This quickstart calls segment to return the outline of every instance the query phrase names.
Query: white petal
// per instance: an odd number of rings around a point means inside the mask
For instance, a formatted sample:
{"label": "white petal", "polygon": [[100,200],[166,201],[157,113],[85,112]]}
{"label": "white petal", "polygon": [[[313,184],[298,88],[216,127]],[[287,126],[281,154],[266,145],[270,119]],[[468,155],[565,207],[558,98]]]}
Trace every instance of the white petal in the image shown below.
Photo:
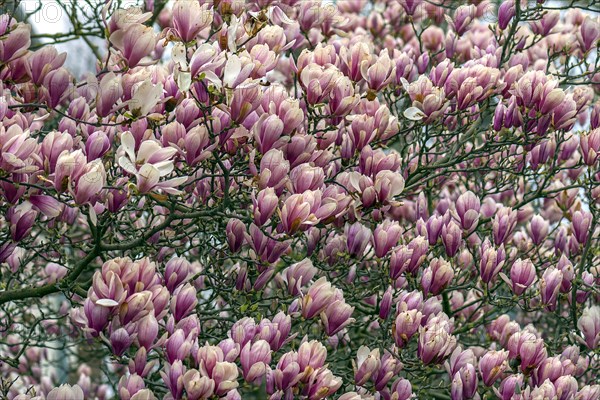
{"label": "white petal", "polygon": [[204,71],[203,73],[205,77],[205,79],[213,84],[217,90],[220,90],[222,86],[222,83],[220,79],[214,72],[210,71]]}
{"label": "white petal", "polygon": [[131,161],[135,160],[136,159],[135,154],[135,139],[133,135],[130,131],[126,131],[121,134],[121,143],[123,148],[129,157]]}
{"label": "white petal", "polygon": [[230,26],[228,29],[228,47],[229,51],[233,52],[237,51],[237,46],[236,42],[237,32],[239,24],[239,22],[238,18],[234,15],[231,16]]}
{"label": "white petal", "polygon": [[123,49],[124,45],[124,39],[125,29],[118,29],[110,35],[109,40],[116,48],[120,50]]}
{"label": "white petal", "polygon": [[196,51],[194,53],[192,57],[192,59],[196,56],[202,53],[207,52],[205,53],[210,54],[212,55],[206,58],[214,57],[215,54],[216,56],[217,51],[212,45],[205,43],[198,47]]}
{"label": "white petal", "polygon": [[422,119],[426,116],[421,110],[416,107],[408,107],[403,113],[404,117],[411,120],[416,121],[418,121]]}
{"label": "white petal", "polygon": [[224,69],[223,82],[227,87],[231,87],[239,75],[241,70],[241,63],[240,58],[236,55],[232,55],[228,59]]}
{"label": "white petal", "polygon": [[137,170],[134,164],[133,164],[129,158],[123,156],[119,158],[118,162],[119,166],[125,170],[127,172],[132,174],[136,174]]}
{"label": "white petal", "polygon": [[171,54],[172,60],[177,64],[179,64],[180,68],[185,69],[183,70],[187,69],[186,48],[184,44],[182,43],[178,43],[173,46]]}
{"label": "white petal", "polygon": [[407,92],[409,89],[410,84],[409,83],[404,77],[401,77],[400,80],[403,87]]}
{"label": "white petal", "polygon": [[95,304],[100,306],[107,307],[111,307],[118,306],[119,303],[112,299],[98,299]]}
{"label": "white petal", "polygon": [[154,165],[150,164],[144,164],[140,169],[137,178],[137,186],[138,190],[142,193],[146,193],[154,188],[158,182],[160,178],[160,174],[158,170]]}
{"label": "white petal", "polygon": [[152,165],[159,171],[160,176],[162,177],[167,175],[171,172],[172,172],[174,168],[173,161],[163,161]]}
{"label": "white petal", "polygon": [[[94,208],[90,203],[89,206],[89,213],[90,219],[93,225],[96,226],[97,226],[97,214]],[[113,300],[111,300],[115,303],[117,303]],[[105,300],[110,300],[108,299],[102,299]]]}
{"label": "white petal", "polygon": [[176,70],[175,69],[175,73],[177,85],[182,92],[186,92],[190,90],[189,89],[191,85],[191,73],[189,72],[184,72]]}
{"label": "white petal", "polygon": [[131,110],[139,108],[141,116],[147,115],[154,106],[160,101],[163,90],[162,84],[160,83],[157,85],[153,85],[149,78],[138,87],[131,101],[133,107],[129,106]]}
{"label": "white petal", "polygon": [[292,24],[295,22],[286,15],[278,6],[270,6],[268,10],[268,17],[271,22],[273,22],[273,17],[276,16],[279,18],[281,23],[286,24]]}

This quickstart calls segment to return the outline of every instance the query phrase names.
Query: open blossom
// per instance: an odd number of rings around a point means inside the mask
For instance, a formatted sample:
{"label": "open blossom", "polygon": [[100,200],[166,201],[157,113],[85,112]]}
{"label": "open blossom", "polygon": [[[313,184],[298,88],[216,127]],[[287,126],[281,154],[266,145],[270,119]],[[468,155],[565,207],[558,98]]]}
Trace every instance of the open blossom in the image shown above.
{"label": "open blossom", "polygon": [[183,378],[184,387],[189,399],[192,400],[199,400],[203,398],[207,398],[211,396],[214,392],[215,382],[211,379],[205,376],[201,376],[199,372],[196,370],[189,369],[185,374]]}
{"label": "open blossom", "polygon": [[178,37],[185,42],[188,42],[192,40],[204,29],[209,26],[213,19],[212,10],[209,9],[208,4],[200,5],[200,3],[193,2],[189,3],[184,0],[179,0],[174,3],[173,10],[173,21],[174,29]]}
{"label": "open blossom", "polygon": [[319,190],[312,191],[308,190],[300,194],[293,194],[287,199],[281,208],[280,217],[282,223],[282,227],[285,232],[289,234],[293,234],[298,230],[304,230],[324,219],[330,216],[336,210],[336,205],[332,203],[322,203],[322,192]]}
{"label": "open blossom", "polygon": [[342,378],[333,375],[332,371],[327,368],[322,367],[312,373],[309,378],[305,391],[308,394],[309,398],[319,399],[323,399],[337,391],[342,386]]}
{"label": "open blossom", "polygon": [[84,394],[81,388],[77,385],[72,386],[65,384],[57,388],[52,389],[48,394],[46,398],[50,400],[65,400],[69,399],[78,400],[84,400]]}
{"label": "open blossom", "polygon": [[407,272],[414,274],[425,260],[427,251],[429,246],[427,240],[422,236],[418,236],[406,245],[398,246],[396,250],[392,254],[390,260],[390,276],[394,279],[398,278],[403,272]]}
{"label": "open blossom", "polygon": [[[239,400],[256,397],[271,400],[407,400],[412,399],[599,400],[598,351],[600,344],[599,267],[600,145],[600,25],[591,5],[558,6],[548,1],[471,1],[466,3],[413,0],[302,0],[190,0],[122,2],[108,0],[85,12],[78,3],[55,0],[72,28],[48,36],[27,24],[39,15],[21,7],[0,16],[0,351],[1,395],[12,400],[122,399],[127,400]],[[74,39],[84,44],[76,49],[64,45]],[[78,350],[67,345],[77,338]]]}
{"label": "open blossom", "polygon": [[148,140],[141,142],[137,150],[136,141],[133,135],[129,132],[124,132],[121,137],[121,145],[120,149],[124,154],[119,157],[118,161],[120,166],[126,171],[136,176],[137,182],[137,188],[140,193],[145,193],[150,191],[155,188],[159,188],[167,192],[171,192],[175,193],[177,191],[174,187],[184,182],[188,178],[182,177],[160,182],[160,178],[172,173],[174,167],[173,162],[170,160],[175,154],[177,150],[171,147],[164,148],[156,141]]}
{"label": "open blossom", "polygon": [[535,335],[529,332],[523,331],[522,332],[518,332],[510,337],[508,344],[509,357],[514,358],[518,356],[521,361],[520,366],[522,371],[527,374],[529,373],[541,364],[547,357],[547,352],[542,339],[538,339]]}
{"label": "open blossom", "polygon": [[365,60],[362,61],[360,67],[361,74],[363,78],[367,83],[370,89],[376,91],[380,90],[391,82],[395,75],[395,66],[389,56],[387,49],[384,49],[378,57],[373,57],[371,61]]}
{"label": "open blossom", "polygon": [[294,264],[287,268],[285,276],[286,276],[288,286],[288,290],[290,294],[295,295],[299,294],[302,287],[307,285],[312,279],[318,271],[314,266],[310,259],[307,258],[295,264]]}
{"label": "open blossom", "polygon": [[314,63],[312,63],[305,67],[300,74],[300,81],[307,90],[307,99],[310,104],[315,104],[323,101],[329,94],[333,88],[338,77],[340,77],[340,72],[333,66],[324,67]]}

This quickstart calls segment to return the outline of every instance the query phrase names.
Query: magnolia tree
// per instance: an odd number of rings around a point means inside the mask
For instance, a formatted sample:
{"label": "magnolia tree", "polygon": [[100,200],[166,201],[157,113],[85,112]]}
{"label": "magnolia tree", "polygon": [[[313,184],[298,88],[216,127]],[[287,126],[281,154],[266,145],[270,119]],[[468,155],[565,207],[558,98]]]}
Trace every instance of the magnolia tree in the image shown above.
{"label": "magnolia tree", "polygon": [[112,1],[100,2],[92,16],[97,30],[85,28],[71,15],[75,35],[84,39],[98,55],[97,70],[77,77],[64,67],[66,54],[32,39],[31,26],[9,14],[0,16],[0,372],[0,397],[11,400],[152,399],[280,399],[405,400],[409,399],[600,400],[600,80],[598,3],[547,4],[523,1],[454,3],[411,0],[347,0],[329,4],[308,0],[203,1],[177,0],[171,3],[147,1],[127,10]]}

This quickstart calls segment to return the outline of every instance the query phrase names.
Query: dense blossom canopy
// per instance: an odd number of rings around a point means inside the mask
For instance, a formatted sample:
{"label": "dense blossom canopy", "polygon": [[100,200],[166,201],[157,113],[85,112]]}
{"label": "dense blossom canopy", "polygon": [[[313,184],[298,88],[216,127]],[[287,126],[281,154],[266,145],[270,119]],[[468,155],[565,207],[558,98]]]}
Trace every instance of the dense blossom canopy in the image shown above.
{"label": "dense blossom canopy", "polygon": [[203,0],[147,1],[125,10],[112,0],[100,3],[94,21],[103,43],[88,41],[99,60],[94,72],[76,76],[65,67],[66,54],[34,39],[31,26],[8,14],[0,16],[0,395],[10,400],[119,399],[130,400],[275,399],[405,400],[409,399],[600,400],[600,345],[600,8],[593,2],[502,1],[341,0],[329,5],[316,0]]}

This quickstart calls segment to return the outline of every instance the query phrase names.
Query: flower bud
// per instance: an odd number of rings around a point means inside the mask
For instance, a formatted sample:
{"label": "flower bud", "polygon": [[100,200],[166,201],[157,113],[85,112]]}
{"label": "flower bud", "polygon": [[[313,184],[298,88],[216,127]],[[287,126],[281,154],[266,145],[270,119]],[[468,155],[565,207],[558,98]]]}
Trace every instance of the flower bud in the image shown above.
{"label": "flower bud", "polygon": [[600,23],[597,18],[593,18],[592,16],[587,16],[584,20],[580,27],[581,40],[582,44],[582,49],[585,53],[590,50],[596,46],[597,41],[600,36]]}
{"label": "flower bud", "polygon": [[472,22],[475,17],[476,7],[472,5],[461,5],[455,10],[454,15],[452,19],[448,18],[451,22],[451,24],[458,35],[460,36],[468,30]]}
{"label": "flower bud", "polygon": [[366,247],[371,240],[372,235],[371,230],[367,227],[357,222],[349,226],[347,236],[347,242],[348,252],[352,255],[358,258],[362,257],[366,248]]}
{"label": "flower bud", "polygon": [[186,360],[191,353],[192,348],[198,332],[192,331],[186,337],[185,332],[181,329],[176,329],[172,335],[166,340],[165,347],[167,360],[172,364],[177,360]]}
{"label": "flower bud", "polygon": [[100,131],[96,131],[91,135],[87,138],[85,145],[87,161],[90,162],[93,160],[100,158],[110,149],[110,142],[108,136],[104,132]]}
{"label": "flower bud", "polygon": [[333,336],[355,320],[354,318],[350,318],[355,308],[346,303],[342,300],[336,300],[328,305],[321,314],[321,320],[322,320],[325,332],[329,336]]}
{"label": "flower bud", "polygon": [[529,227],[529,232],[532,240],[535,245],[540,245],[546,238],[548,234],[549,228],[549,223],[542,216],[537,215],[532,218]]}
{"label": "flower bud", "polygon": [[260,380],[264,376],[271,361],[271,349],[268,343],[264,340],[259,340],[252,344],[249,341],[242,349],[240,355],[240,360],[244,377],[247,382],[254,383]]}
{"label": "flower bud", "polygon": [[118,328],[111,333],[110,338],[110,342],[112,349],[113,353],[117,356],[122,356],[129,348],[133,342],[133,338],[126,329],[122,328]]}
{"label": "flower bud", "polygon": [[439,258],[435,258],[430,261],[429,266],[424,270],[421,279],[421,287],[423,288],[423,292],[426,296],[430,294],[435,295],[433,296],[440,294],[451,282],[454,276],[454,272],[449,262]]}
{"label": "flower bud", "polygon": [[595,305],[584,310],[577,322],[577,326],[583,336],[585,343],[590,350],[593,350],[598,348],[600,344],[600,307]]}
{"label": "flower bud", "polygon": [[47,400],[84,400],[84,395],[83,390],[77,385],[71,386],[67,384],[64,384],[60,386],[51,390],[46,397]]}
{"label": "flower bud", "polygon": [[462,242],[462,232],[460,226],[451,220],[446,224],[442,227],[441,237],[447,256],[452,257],[457,253],[460,246]]}
{"label": "flower bud", "polygon": [[404,378],[399,378],[392,384],[392,399],[397,400],[408,400],[413,398],[412,386],[408,380]]}
{"label": "flower bud", "polygon": [[393,326],[392,331],[396,344],[400,349],[406,346],[410,339],[419,329],[423,315],[420,311],[413,309],[411,310],[406,310],[399,313]]}
{"label": "flower bud", "polygon": [[498,392],[500,400],[512,400],[514,396],[522,392],[523,378],[523,374],[518,374],[516,375],[511,375],[506,378],[501,382]]}
{"label": "flower bud", "polygon": [[397,244],[401,236],[401,228],[398,222],[386,220],[376,227],[373,233],[373,238],[372,238],[376,256],[382,258]]}
{"label": "flower bud", "polygon": [[184,258],[178,257],[174,257],[168,261],[165,267],[164,277],[165,279],[165,285],[171,294],[183,283],[187,280],[191,272],[191,264]]}
{"label": "flower bud", "polygon": [[160,372],[163,381],[169,390],[173,398],[177,399],[181,397],[183,390],[183,376],[185,372],[185,368],[181,360],[178,360],[173,363],[165,365],[165,370]]}
{"label": "flower bud", "polygon": [[513,292],[518,296],[525,292],[526,289],[532,284],[536,277],[536,271],[534,266],[530,259],[521,260],[519,257],[513,264],[510,271],[510,278],[507,282],[511,287]]}
{"label": "flower bud", "polygon": [[488,283],[502,270],[505,262],[506,256],[503,243],[498,249],[494,249],[487,238],[486,239],[481,247],[480,254],[481,258],[480,265],[480,275],[483,282]]}
{"label": "flower bud", "polygon": [[474,366],[469,363],[462,367],[455,373],[451,383],[451,399],[456,400],[471,399],[475,395],[478,384],[477,374]]}
{"label": "flower bud", "polygon": [[404,9],[407,15],[412,16],[415,14],[415,13],[419,8],[423,2],[422,0],[399,0],[400,4]]}
{"label": "flower bud", "polygon": [[577,211],[573,213],[572,220],[571,224],[574,236],[581,245],[585,245],[588,238],[590,232],[590,228],[592,221],[592,214],[587,211]]}
{"label": "flower bud", "polygon": [[510,21],[515,15],[516,12],[515,7],[515,0],[509,0],[501,3],[498,9],[498,25],[502,31],[507,28]]}
{"label": "flower bud", "polygon": [[393,299],[393,290],[391,286],[389,286],[382,297],[381,301],[379,305],[379,316],[380,318],[386,320],[389,315]]}
{"label": "flower bud", "polygon": [[544,273],[539,283],[540,294],[541,298],[543,304],[546,305],[548,310],[552,311],[556,309],[556,303],[559,292],[563,279],[563,275],[561,271],[554,267],[549,267]]}
{"label": "flower bud", "polygon": [[497,246],[508,241],[517,223],[517,211],[513,210],[509,207],[502,207],[496,213],[493,222],[493,232],[494,242]]}
{"label": "flower bud", "polygon": [[480,204],[480,200],[473,192],[469,191],[460,195],[456,202],[456,215],[458,220],[461,224],[463,230],[470,231],[477,225],[479,218]]}
{"label": "flower bud", "polygon": [[10,223],[10,231],[12,239],[17,242],[23,239],[31,230],[35,222],[38,215],[37,210],[33,209],[30,202],[27,201],[16,206],[10,207],[7,213],[7,219]]}
{"label": "flower bud", "polygon": [[267,188],[260,191],[256,197],[255,197],[253,193],[252,199],[253,205],[254,221],[257,226],[261,226],[265,224],[274,213],[278,205],[279,200],[273,188]]}
{"label": "flower bud", "polygon": [[235,253],[241,248],[244,239],[244,235],[246,228],[243,222],[236,218],[231,218],[228,222],[226,227],[226,231],[227,239],[229,246],[230,250]]}
{"label": "flower bud", "polygon": [[172,300],[170,308],[172,312],[176,322],[181,320],[192,312],[198,303],[197,298],[197,293],[195,287],[188,283],[183,286],[176,289]]}

